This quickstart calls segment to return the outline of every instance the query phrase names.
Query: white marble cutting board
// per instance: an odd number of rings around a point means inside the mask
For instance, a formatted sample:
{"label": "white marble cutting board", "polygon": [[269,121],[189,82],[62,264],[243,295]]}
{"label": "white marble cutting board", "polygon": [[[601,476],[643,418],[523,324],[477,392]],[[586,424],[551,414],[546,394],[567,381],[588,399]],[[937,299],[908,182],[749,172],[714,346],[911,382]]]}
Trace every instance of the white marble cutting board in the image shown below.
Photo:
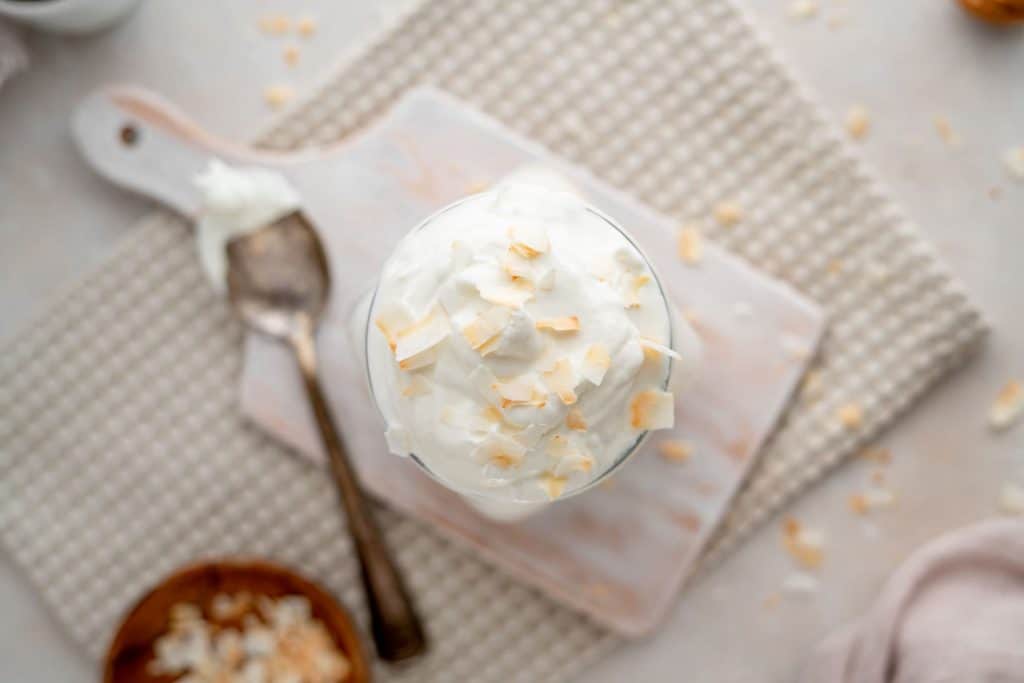
{"label": "white marble cutting board", "polygon": [[[334,290],[318,341],[325,387],[367,489],[394,506],[426,520],[459,541],[470,544],[504,570],[625,635],[636,636],[652,630],[667,611],[704,543],[748,472],[759,449],[774,427],[809,361],[795,349],[815,349],[826,325],[822,311],[807,299],[709,243],[699,266],[684,265],[677,257],[674,224],[449,97],[430,89],[409,93],[372,127],[331,151],[283,156],[230,147],[210,138],[160,103],[128,90],[95,95],[79,110],[74,131],[89,161],[115,182],[154,196],[189,216],[198,211],[198,197],[187,181],[213,153],[229,162],[270,165],[284,172],[300,190],[307,213],[323,234],[331,262]],[[704,345],[704,364],[693,388],[678,402],[676,433],[659,433],[606,485],[557,504],[515,525],[486,520],[407,461],[386,453],[381,420],[369,399],[360,354],[347,330],[348,318],[397,240],[432,211],[531,162],[539,162],[569,176],[589,201],[618,220],[646,251],[679,309],[693,316]],[[322,459],[318,436],[289,352],[252,335],[247,340],[241,390],[241,410],[255,422],[313,459]],[[694,456],[686,463],[669,462],[656,453],[657,442],[680,437],[694,444]],[[127,121],[142,133],[131,148],[120,143],[118,133]]]}

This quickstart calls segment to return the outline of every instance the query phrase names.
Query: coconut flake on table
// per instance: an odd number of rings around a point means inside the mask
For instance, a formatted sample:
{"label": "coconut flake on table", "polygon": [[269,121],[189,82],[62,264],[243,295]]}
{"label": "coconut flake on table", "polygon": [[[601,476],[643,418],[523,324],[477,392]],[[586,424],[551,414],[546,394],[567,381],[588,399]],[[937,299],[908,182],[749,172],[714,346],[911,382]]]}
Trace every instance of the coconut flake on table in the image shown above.
{"label": "coconut flake on table", "polygon": [[810,597],[816,595],[820,590],[820,581],[814,576],[805,572],[794,572],[786,576],[783,582],[783,590],[786,594],[799,597]]}
{"label": "coconut flake on table", "polygon": [[1024,386],[1019,380],[1011,380],[1004,385],[990,407],[988,415],[988,421],[991,428],[996,431],[1005,430],[1014,424],[1024,412]]}
{"label": "coconut flake on table", "polygon": [[1008,149],[1004,154],[1004,163],[1008,172],[1016,179],[1020,181],[1024,181],[1024,146],[1019,146]]}
{"label": "coconut flake on table", "polygon": [[816,16],[819,9],[817,0],[794,0],[789,4],[788,13],[792,18],[800,20],[807,20]]}

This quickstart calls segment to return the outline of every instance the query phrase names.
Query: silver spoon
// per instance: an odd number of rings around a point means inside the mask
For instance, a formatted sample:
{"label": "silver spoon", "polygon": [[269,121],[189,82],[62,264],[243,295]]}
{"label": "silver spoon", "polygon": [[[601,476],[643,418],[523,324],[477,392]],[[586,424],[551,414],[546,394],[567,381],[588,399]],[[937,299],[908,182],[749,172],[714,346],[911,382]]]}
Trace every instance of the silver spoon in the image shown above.
{"label": "silver spoon", "polygon": [[426,651],[426,641],[423,629],[403,581],[376,523],[332,417],[318,379],[314,332],[328,297],[330,286],[330,275],[324,250],[315,229],[301,213],[293,212],[278,221],[229,241],[227,248],[229,297],[236,311],[249,327],[271,337],[288,343],[295,354],[320,431],[360,563],[362,578],[371,620],[371,629],[377,652],[383,660],[394,662],[412,658]]}

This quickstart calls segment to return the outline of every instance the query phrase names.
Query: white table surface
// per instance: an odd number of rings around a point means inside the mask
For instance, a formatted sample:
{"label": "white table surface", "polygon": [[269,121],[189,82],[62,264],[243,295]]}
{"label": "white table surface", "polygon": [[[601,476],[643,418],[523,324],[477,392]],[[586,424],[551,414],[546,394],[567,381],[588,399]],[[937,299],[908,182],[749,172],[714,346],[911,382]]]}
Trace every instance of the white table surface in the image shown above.
{"label": "white table surface", "polygon": [[[878,535],[866,534],[861,521],[843,512],[848,495],[863,487],[869,466],[851,462],[787,511],[811,525],[828,517],[821,595],[807,600],[787,599],[773,611],[761,606],[793,568],[779,546],[777,524],[764,528],[722,566],[687,593],[659,635],[625,647],[584,677],[589,681],[773,681],[790,681],[807,651],[823,633],[864,609],[887,574],[920,543],[944,531],[993,514],[1000,485],[1013,477],[1024,484],[1024,425],[998,437],[985,430],[984,415],[992,396],[1010,376],[1024,376],[1024,182],[1012,180],[1000,159],[1009,146],[1024,144],[1024,31],[993,31],[964,18],[951,0],[820,0],[824,16],[798,24],[786,14],[787,0],[741,0],[812,94],[837,121],[854,102],[871,111],[873,128],[861,146],[867,159],[989,315],[996,330],[984,353],[920,404],[882,440],[895,453],[888,479],[899,492],[898,507],[874,514]],[[67,117],[77,99],[103,82],[132,81],[163,92],[216,132],[243,139],[256,133],[269,117],[261,95],[264,85],[278,81],[307,86],[349,45],[364,39],[409,0],[372,3],[320,0],[292,3],[281,0],[152,0],[114,32],[89,38],[32,37],[33,69],[0,90],[0,334],[5,335],[41,309],[56,290],[102,260],[114,241],[149,209],[146,203],[98,181],[75,155],[67,134]],[[0,555],[0,680],[24,683],[93,681],[96,669],[66,640],[8,559]],[[319,33],[310,41],[300,41],[301,63],[291,70],[281,60],[284,41],[260,35],[255,22],[264,13],[302,11],[319,17]],[[946,115],[964,142],[950,149],[936,136],[934,116]],[[841,6],[848,7],[849,23],[835,31],[824,20]],[[1001,187],[1001,200],[988,197],[992,186]]]}

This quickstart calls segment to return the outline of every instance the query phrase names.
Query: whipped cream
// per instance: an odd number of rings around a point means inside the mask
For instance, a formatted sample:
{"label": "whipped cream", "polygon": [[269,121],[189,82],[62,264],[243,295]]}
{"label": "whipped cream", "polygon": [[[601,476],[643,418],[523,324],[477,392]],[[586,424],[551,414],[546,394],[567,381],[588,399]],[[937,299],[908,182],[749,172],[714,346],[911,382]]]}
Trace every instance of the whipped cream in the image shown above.
{"label": "whipped cream", "polygon": [[300,200],[298,193],[283,175],[263,168],[253,167],[231,167],[219,160],[212,158],[206,170],[193,180],[202,194],[203,203],[196,225],[197,245],[202,266],[214,287],[219,291],[226,290],[226,244],[233,237],[253,231],[271,223],[299,208]]}
{"label": "whipped cream", "polygon": [[674,404],[669,382],[675,360],[694,361],[699,348],[691,328],[674,316],[646,259],[620,230],[575,195],[508,181],[493,190],[467,198],[442,210],[402,240],[385,266],[369,313],[366,354],[372,390],[386,421],[388,446],[394,454],[413,456],[445,484],[467,495],[493,500],[536,502],[563,497],[597,479],[635,446],[648,431],[673,427]]}

